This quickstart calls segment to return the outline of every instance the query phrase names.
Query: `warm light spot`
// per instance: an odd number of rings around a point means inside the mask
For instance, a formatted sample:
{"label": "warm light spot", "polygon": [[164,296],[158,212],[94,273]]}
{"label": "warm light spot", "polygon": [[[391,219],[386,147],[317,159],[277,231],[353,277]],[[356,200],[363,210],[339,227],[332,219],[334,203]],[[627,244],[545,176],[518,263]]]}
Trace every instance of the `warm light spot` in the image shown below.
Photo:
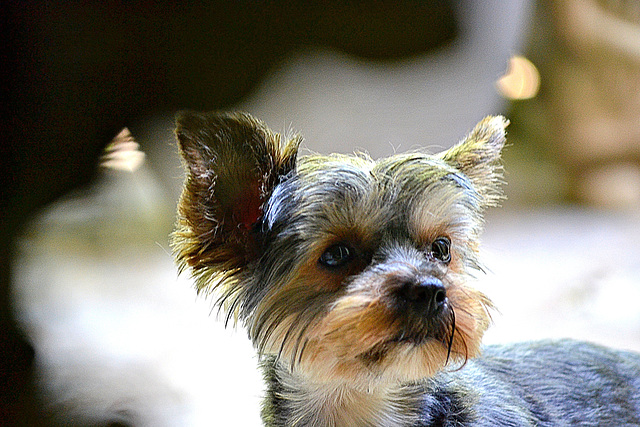
{"label": "warm light spot", "polygon": [[536,96],[538,92],[540,84],[540,75],[537,69],[533,63],[527,59],[521,56],[514,56],[510,58],[508,68],[506,74],[501,77],[496,83],[498,90],[502,96],[509,99],[518,100],[530,99]]}
{"label": "warm light spot", "polygon": [[100,165],[103,167],[116,170],[134,172],[144,163],[145,154],[139,150],[139,144],[135,142],[133,137],[128,129],[124,128],[106,147],[100,161]]}

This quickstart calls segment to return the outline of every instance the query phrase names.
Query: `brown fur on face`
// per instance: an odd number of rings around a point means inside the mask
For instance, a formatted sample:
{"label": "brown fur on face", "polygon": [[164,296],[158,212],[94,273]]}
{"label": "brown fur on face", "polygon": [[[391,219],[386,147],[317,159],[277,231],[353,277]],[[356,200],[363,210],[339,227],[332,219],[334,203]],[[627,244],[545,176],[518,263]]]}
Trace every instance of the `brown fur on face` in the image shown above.
{"label": "brown fur on face", "polygon": [[[407,154],[374,161],[364,156],[313,156],[297,159],[298,136],[286,140],[246,114],[182,113],[176,131],[187,174],[172,245],[180,266],[192,268],[198,289],[219,294],[218,304],[232,317],[237,317],[245,324],[260,355],[275,355],[283,364],[313,382],[349,382],[365,389],[373,385],[412,381],[432,376],[451,360],[462,361],[477,354],[482,336],[489,323],[490,300],[466,284],[469,274],[478,267],[477,250],[484,209],[497,203],[501,196],[499,154],[504,142],[505,120],[501,117],[485,118],[461,144],[439,155]],[[423,289],[435,290],[438,300],[423,311]],[[441,242],[448,242],[442,255]]]}

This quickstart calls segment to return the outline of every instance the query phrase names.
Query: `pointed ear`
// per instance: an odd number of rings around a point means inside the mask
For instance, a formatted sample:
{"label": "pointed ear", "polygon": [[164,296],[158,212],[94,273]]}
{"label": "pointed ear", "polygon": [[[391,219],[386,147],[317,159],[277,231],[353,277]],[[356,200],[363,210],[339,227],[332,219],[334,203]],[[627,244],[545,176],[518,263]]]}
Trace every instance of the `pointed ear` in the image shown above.
{"label": "pointed ear", "polygon": [[468,136],[458,144],[450,149],[437,155],[444,161],[467,176],[471,181],[476,189],[483,197],[485,206],[491,206],[497,204],[502,198],[501,188],[503,172],[500,162],[501,153],[506,141],[506,128],[509,124],[508,120],[501,116],[489,116],[480,121]]}
{"label": "pointed ear", "polygon": [[186,173],[185,183],[178,207],[178,221],[172,244],[181,268],[192,266],[194,270],[207,267],[228,271],[239,269],[246,265],[256,254],[257,236],[253,229],[262,216],[264,205],[280,178],[295,168],[296,157],[301,138],[297,136],[283,142],[281,136],[267,128],[265,124],[244,113],[208,113],[182,112],[177,115],[175,132]]}

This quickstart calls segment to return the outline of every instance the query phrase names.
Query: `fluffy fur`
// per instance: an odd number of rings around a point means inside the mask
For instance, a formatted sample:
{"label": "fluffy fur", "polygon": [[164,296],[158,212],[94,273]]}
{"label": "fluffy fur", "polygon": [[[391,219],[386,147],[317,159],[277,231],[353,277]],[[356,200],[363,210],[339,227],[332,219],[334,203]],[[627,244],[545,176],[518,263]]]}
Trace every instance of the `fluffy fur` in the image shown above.
{"label": "fluffy fur", "polygon": [[[437,156],[417,153],[397,155],[376,161],[364,156],[310,156],[297,158],[300,136],[286,138],[269,130],[264,124],[244,113],[184,113],[178,116],[176,134],[187,173],[172,244],[180,269],[191,269],[198,291],[217,295],[217,303],[230,319],[241,320],[262,359],[268,390],[263,409],[264,423],[272,426],[471,425],[556,425],[582,418],[596,422],[613,419],[638,422],[639,357],[568,342],[487,349],[480,358],[482,336],[490,322],[490,299],[468,285],[468,277],[481,269],[477,254],[483,211],[501,200],[502,169],[499,162],[507,121],[501,117],[487,117],[459,144]],[[625,396],[600,398],[584,389],[575,390],[576,383],[590,379]]]}

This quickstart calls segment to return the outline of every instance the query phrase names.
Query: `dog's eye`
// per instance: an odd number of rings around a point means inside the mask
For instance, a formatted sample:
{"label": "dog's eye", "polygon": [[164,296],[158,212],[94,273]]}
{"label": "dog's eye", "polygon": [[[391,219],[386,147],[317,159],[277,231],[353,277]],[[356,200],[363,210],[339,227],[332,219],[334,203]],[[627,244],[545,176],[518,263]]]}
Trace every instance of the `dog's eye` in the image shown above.
{"label": "dog's eye", "polygon": [[431,254],[434,258],[446,263],[450,262],[451,258],[450,247],[452,242],[446,237],[440,237],[433,242],[431,246]]}
{"label": "dog's eye", "polygon": [[351,261],[354,257],[355,252],[353,248],[345,244],[335,244],[327,249],[320,257],[319,262],[323,265],[330,268],[335,268],[340,267],[346,264]]}

